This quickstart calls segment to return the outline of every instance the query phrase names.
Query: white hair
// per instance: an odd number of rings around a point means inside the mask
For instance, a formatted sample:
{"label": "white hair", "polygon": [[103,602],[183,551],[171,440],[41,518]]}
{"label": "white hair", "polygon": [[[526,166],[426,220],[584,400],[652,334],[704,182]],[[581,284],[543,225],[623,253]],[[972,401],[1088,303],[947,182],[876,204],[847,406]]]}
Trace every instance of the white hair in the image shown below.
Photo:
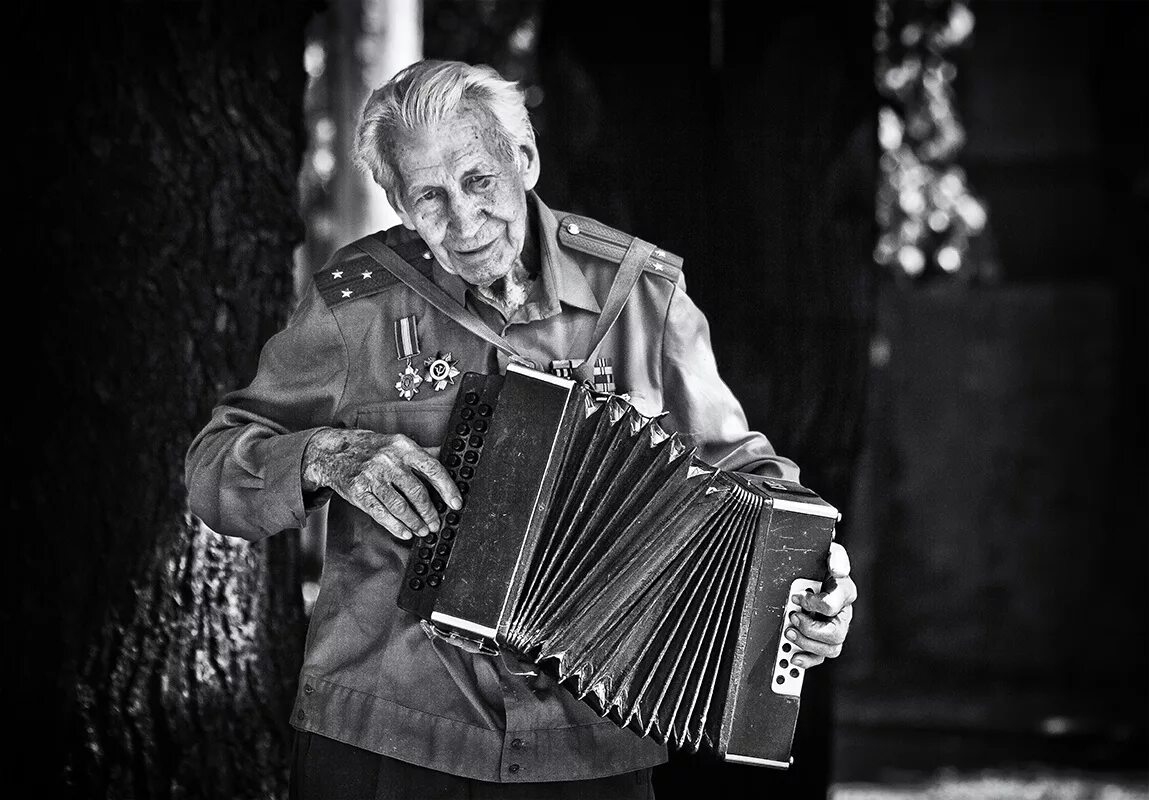
{"label": "white hair", "polygon": [[524,95],[515,82],[505,81],[492,67],[453,61],[424,60],[405,68],[371,94],[365,104],[356,134],[354,158],[390,196],[398,196],[397,177],[392,151],[398,135],[442,120],[470,106],[487,117],[490,142],[497,155],[513,161],[520,146],[534,144],[534,133],[524,101]]}

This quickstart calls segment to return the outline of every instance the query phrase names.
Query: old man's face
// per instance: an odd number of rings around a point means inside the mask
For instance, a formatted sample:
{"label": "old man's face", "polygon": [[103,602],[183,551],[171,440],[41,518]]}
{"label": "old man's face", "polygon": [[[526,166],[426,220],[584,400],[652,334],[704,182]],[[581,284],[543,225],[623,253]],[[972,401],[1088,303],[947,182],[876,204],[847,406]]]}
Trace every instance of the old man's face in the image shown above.
{"label": "old man's face", "polygon": [[534,187],[538,173],[538,156],[533,146],[521,148],[514,159],[501,158],[490,141],[489,124],[482,114],[467,110],[404,136],[396,143],[395,160],[399,183],[396,190],[400,216],[405,226],[418,232],[443,268],[456,274],[472,285],[485,287],[506,276],[519,259],[527,236],[528,217],[526,192]]}

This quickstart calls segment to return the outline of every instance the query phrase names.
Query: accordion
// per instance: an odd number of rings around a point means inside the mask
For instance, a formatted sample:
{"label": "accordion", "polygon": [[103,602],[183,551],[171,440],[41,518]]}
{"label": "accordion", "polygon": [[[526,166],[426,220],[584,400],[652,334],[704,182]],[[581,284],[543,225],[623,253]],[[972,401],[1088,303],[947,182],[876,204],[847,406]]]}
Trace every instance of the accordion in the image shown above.
{"label": "accordion", "polygon": [[545,669],[570,691],[615,723],[680,749],[712,751],[726,761],[788,768],[804,672],[790,663],[793,646],[782,637],[793,594],[820,590],[838,511],[809,490],[792,482],[721,470],[701,461],[677,433],[669,433],[617,396],[602,396],[575,382],[511,364],[505,376],[464,375],[440,457],[463,493],[464,509],[445,512],[440,532],[413,541],[398,602],[457,643],[484,652],[508,651]]}

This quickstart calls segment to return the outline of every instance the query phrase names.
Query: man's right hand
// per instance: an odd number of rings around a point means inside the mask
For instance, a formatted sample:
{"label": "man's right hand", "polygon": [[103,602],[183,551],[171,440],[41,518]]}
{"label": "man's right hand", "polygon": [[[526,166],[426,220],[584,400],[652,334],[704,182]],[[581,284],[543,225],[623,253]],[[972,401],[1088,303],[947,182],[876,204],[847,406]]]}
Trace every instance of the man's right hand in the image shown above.
{"label": "man's right hand", "polygon": [[423,477],[452,509],[461,508],[461,497],[456,485],[434,455],[435,450],[421,447],[404,435],[379,434],[369,431],[323,428],[312,436],[303,454],[302,486],[305,493],[327,487],[370,516],[380,525],[399,538],[405,540],[440,530],[439,518],[430,495],[419,476]]}

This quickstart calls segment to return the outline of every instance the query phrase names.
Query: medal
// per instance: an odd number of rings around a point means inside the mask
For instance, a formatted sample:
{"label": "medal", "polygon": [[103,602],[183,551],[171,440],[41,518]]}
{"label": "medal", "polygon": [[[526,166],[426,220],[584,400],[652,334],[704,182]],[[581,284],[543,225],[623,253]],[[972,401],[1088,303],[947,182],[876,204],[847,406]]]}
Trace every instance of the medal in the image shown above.
{"label": "medal", "polygon": [[593,370],[593,385],[595,390],[602,393],[611,394],[615,393],[615,385],[612,359],[608,358],[596,358]]}
{"label": "medal", "polygon": [[441,391],[448,385],[454,385],[454,379],[460,374],[455,365],[456,361],[450,352],[445,353],[437,352],[435,357],[426,359],[424,365],[427,370],[427,381],[433,385],[434,391]]}
{"label": "medal", "polygon": [[405,400],[411,400],[418,390],[423,380],[417,371],[408,363],[405,368],[400,374],[399,379],[395,386],[398,391],[400,396]]}
{"label": "medal", "polygon": [[552,360],[550,364],[550,372],[558,377],[569,379],[573,378],[573,371],[584,362],[580,359],[564,359],[560,360]]}
{"label": "medal", "polygon": [[417,394],[423,379],[419,373],[412,365],[411,361],[420,351],[417,323],[417,318],[413,315],[395,321],[395,343],[397,356],[400,361],[405,361],[405,368],[400,372],[398,381],[395,386],[401,398],[409,401]]}

